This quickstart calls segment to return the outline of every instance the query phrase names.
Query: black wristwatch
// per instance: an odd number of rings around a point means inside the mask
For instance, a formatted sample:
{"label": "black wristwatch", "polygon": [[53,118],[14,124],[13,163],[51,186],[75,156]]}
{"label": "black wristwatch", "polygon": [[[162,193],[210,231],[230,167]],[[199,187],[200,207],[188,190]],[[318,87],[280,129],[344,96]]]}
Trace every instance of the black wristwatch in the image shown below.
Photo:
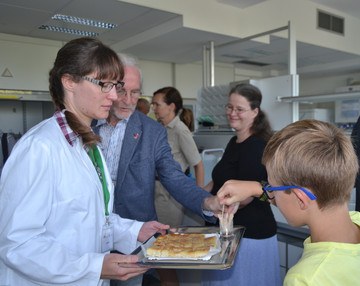
{"label": "black wristwatch", "polygon": [[265,189],[266,187],[270,187],[271,185],[266,181],[261,181],[260,183],[262,187],[263,192],[261,196],[259,198],[260,201],[267,201],[268,199],[268,197],[267,197]]}

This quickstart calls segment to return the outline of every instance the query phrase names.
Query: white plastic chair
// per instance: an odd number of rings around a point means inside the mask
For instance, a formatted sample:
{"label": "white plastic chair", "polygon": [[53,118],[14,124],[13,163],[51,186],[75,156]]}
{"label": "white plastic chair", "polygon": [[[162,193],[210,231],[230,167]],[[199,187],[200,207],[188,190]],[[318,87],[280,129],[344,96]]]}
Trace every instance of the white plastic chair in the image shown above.
{"label": "white plastic chair", "polygon": [[220,160],[221,159],[224,152],[224,148],[216,148],[212,149],[204,149],[201,154],[201,156],[204,166],[204,186],[206,186],[212,179],[212,171],[215,166]]}

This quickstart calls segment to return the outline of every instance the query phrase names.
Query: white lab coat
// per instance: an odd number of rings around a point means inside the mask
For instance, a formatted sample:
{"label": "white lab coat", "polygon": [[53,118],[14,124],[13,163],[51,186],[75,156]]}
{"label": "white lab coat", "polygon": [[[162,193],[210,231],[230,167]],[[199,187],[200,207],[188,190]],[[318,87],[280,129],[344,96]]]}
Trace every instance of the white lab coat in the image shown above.
{"label": "white lab coat", "polygon": [[[55,118],[55,116],[40,123],[24,135],[13,150],[3,170],[0,183],[0,285],[18,286],[23,285],[102,285],[109,282],[100,280],[103,260],[105,254],[101,252],[101,234],[105,219],[105,212],[103,190],[94,167],[80,140],[76,141],[73,147],[67,142]],[[113,199],[113,186],[106,165],[105,171],[111,198],[109,204],[110,219],[114,224],[114,247],[125,254],[135,250],[138,233],[143,223],[122,218],[112,213]]]}

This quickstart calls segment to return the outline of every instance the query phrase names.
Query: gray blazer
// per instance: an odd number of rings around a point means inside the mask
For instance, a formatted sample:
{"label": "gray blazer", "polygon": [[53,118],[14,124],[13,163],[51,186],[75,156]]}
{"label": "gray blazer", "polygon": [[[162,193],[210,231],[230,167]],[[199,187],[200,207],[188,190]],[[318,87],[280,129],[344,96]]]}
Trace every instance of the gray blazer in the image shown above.
{"label": "gray blazer", "polygon": [[[182,171],[179,164],[174,160],[167,139],[167,134],[166,130],[162,125],[145,115],[135,110],[127,124],[122,147],[115,190],[114,211],[122,217],[142,221],[157,220],[154,202],[154,189],[156,172],[160,181],[173,197],[184,206],[196,213],[209,222],[215,222],[217,218],[213,217],[204,216],[202,210],[202,204],[205,199],[211,195],[196,184],[195,181],[185,175]],[[94,128],[95,133],[99,134],[99,126]]]}

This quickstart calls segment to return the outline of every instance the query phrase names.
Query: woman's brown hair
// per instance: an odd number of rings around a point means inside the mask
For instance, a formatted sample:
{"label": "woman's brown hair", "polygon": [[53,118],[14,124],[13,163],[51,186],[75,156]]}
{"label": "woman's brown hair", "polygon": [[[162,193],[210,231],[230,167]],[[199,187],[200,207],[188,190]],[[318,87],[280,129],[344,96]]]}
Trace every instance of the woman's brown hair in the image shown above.
{"label": "woman's brown hair", "polygon": [[169,105],[174,102],[175,108],[175,115],[177,115],[181,111],[179,115],[180,120],[184,122],[184,123],[189,129],[192,133],[194,130],[194,120],[192,111],[183,107],[183,101],[180,93],[176,88],[172,87],[165,87],[160,89],[159,89],[153,93],[153,95],[160,94],[158,93],[164,94],[163,101],[168,105]]}
{"label": "woman's brown hair", "polygon": [[[115,81],[122,80],[124,73],[124,68],[116,53],[97,39],[87,37],[83,37],[71,41],[64,45],[58,52],[53,67],[49,73],[49,88],[51,96],[57,110],[62,111],[66,109],[64,103],[64,91],[61,79],[64,75],[68,75],[72,77],[73,81],[78,82],[82,79],[80,78],[91,73],[96,73],[96,79],[109,78]],[[67,122],[72,130],[80,135],[82,138],[84,145],[91,147],[98,142],[100,142],[100,137],[94,134],[89,126],[85,126],[74,114],[69,111],[65,111],[65,115]]]}
{"label": "woman's brown hair", "polygon": [[273,132],[268,119],[265,113],[261,110],[260,106],[262,101],[262,96],[261,92],[258,88],[253,85],[249,84],[239,84],[234,87],[230,90],[229,95],[233,94],[237,94],[242,96],[246,98],[249,103],[252,110],[258,108],[259,111],[253,122],[253,124],[250,129],[251,133],[260,137],[267,141],[269,140],[273,133]]}

